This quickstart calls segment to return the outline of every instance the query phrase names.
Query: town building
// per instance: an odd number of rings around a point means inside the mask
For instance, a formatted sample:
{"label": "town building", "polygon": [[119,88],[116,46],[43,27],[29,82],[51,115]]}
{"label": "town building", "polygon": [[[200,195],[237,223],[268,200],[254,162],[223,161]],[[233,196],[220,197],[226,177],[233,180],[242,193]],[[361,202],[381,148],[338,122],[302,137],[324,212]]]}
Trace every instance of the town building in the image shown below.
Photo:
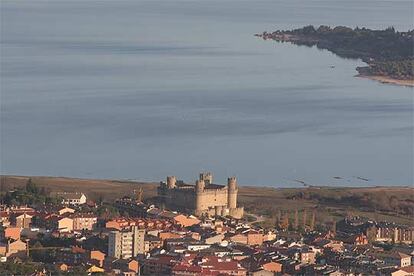
{"label": "town building", "polygon": [[158,188],[158,195],[160,199],[166,206],[168,208],[175,210],[181,210],[188,211],[197,216],[207,215],[214,216],[230,216],[236,218],[242,218],[244,211],[243,207],[237,207],[237,198],[238,192],[237,181],[235,177],[228,178],[227,185],[213,184],[213,177],[211,173],[201,173],[195,185],[187,184],[181,181],[177,181],[176,176],[168,176],[166,182],[161,182]]}
{"label": "town building", "polygon": [[65,206],[65,207],[59,209],[57,212],[59,215],[63,215],[69,213],[75,213],[75,210],[71,208]]}
{"label": "town building", "polygon": [[23,228],[29,228],[32,220],[33,216],[26,213],[24,213],[15,217],[15,221],[16,227]]}
{"label": "town building", "polygon": [[10,257],[15,256],[20,257],[24,257],[27,253],[27,243],[19,239],[19,240],[12,241],[14,240],[8,240],[6,244],[0,244],[0,256]]}
{"label": "town building", "polygon": [[62,193],[58,193],[57,195],[62,198],[62,204],[65,205],[81,205],[86,203],[87,199],[86,195],[83,193],[79,193],[73,192],[75,193],[68,192],[64,192]]}
{"label": "town building", "polygon": [[19,240],[21,236],[21,228],[17,227],[8,227],[4,229],[2,235],[2,239],[6,239],[4,240],[10,239],[15,240]]}
{"label": "town building", "polygon": [[63,233],[66,232],[71,232],[73,231],[73,227],[74,223],[73,224],[73,219],[68,217],[63,217],[61,218],[57,218],[56,223],[57,224],[56,227],[58,231]]}
{"label": "town building", "polygon": [[111,231],[109,234],[108,245],[108,256],[115,258],[122,259],[127,259],[133,257],[135,257],[139,254],[143,254],[145,251],[145,240],[144,242],[145,234],[145,229],[140,229],[136,226],[133,226],[128,229]]}
{"label": "town building", "polygon": [[97,218],[95,215],[87,214],[72,214],[71,217],[73,220],[73,230],[79,230],[77,231],[84,230],[93,230],[97,222]]}

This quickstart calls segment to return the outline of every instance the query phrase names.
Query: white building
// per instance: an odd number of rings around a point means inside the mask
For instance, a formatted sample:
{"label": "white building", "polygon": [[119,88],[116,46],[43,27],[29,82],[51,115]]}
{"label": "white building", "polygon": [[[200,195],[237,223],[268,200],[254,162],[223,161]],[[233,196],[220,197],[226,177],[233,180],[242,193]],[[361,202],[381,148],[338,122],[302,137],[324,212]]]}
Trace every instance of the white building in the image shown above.
{"label": "white building", "polygon": [[58,196],[62,198],[62,204],[67,205],[81,205],[86,203],[87,198],[85,194],[81,193],[68,193],[64,192],[66,193],[59,193]]}

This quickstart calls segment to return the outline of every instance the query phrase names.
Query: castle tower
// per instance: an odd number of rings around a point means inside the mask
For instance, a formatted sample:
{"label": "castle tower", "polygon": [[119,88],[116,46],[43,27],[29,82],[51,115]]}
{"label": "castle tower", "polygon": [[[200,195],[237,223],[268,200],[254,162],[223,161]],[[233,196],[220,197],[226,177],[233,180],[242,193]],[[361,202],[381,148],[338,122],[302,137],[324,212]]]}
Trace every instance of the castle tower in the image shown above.
{"label": "castle tower", "polygon": [[206,185],[212,184],[213,182],[213,177],[212,173],[208,172],[203,172],[199,174],[199,180],[203,180],[204,181]]}
{"label": "castle tower", "polygon": [[196,183],[196,194],[201,193],[204,191],[205,185],[205,181],[203,180],[197,180]]}
{"label": "castle tower", "polygon": [[236,177],[230,177],[232,178],[228,178],[228,207],[229,209],[236,208],[237,206],[237,195],[238,191],[237,186],[237,182]]}
{"label": "castle tower", "polygon": [[198,180],[196,181],[195,190],[195,215],[199,216],[200,215],[203,213],[203,198],[204,198],[203,194],[205,186],[205,184],[204,180]]}
{"label": "castle tower", "polygon": [[176,187],[176,177],[174,176],[167,176],[167,187],[170,189],[172,189]]}

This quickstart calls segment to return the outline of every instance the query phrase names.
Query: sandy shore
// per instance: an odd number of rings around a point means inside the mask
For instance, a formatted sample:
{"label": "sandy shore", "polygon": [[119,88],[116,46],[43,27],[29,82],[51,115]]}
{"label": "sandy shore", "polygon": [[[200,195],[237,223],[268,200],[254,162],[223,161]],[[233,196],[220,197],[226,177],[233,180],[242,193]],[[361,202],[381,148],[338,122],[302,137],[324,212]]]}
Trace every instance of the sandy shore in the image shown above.
{"label": "sandy shore", "polygon": [[356,75],[356,77],[367,78],[369,79],[378,81],[382,83],[399,85],[404,86],[410,87],[414,87],[414,80],[403,80],[395,79],[383,76],[376,76],[360,75]]}

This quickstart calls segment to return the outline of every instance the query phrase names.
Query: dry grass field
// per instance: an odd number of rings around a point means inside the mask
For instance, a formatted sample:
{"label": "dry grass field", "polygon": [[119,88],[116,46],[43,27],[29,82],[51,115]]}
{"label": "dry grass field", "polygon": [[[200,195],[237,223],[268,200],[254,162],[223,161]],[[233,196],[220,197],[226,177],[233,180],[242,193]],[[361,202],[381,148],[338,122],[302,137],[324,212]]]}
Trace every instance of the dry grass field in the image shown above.
{"label": "dry grass field", "polygon": [[68,178],[64,177],[22,176],[1,176],[0,181],[1,191],[7,191],[19,187],[23,187],[31,177],[32,182],[41,188],[43,187],[50,192],[83,192],[91,199],[96,200],[101,197],[108,201],[111,201],[115,199],[127,195],[132,197],[135,190],[142,188],[144,192],[144,199],[156,195],[156,183],[148,183],[128,181],[107,180]]}

